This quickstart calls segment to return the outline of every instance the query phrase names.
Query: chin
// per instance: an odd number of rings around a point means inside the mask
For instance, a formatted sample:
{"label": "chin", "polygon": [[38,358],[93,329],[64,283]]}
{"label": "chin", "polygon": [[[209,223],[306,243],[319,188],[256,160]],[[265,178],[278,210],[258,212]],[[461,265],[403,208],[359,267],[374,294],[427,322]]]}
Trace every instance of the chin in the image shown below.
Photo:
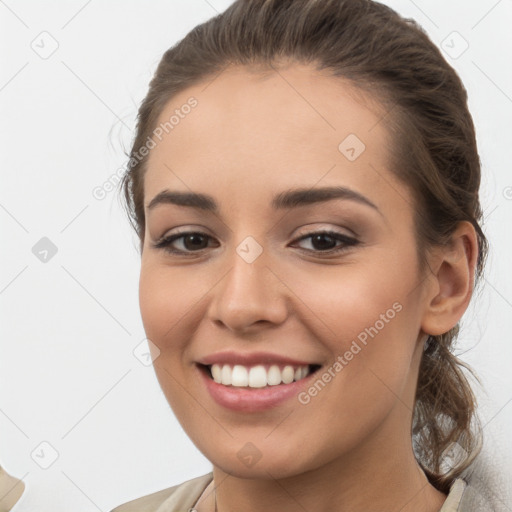
{"label": "chin", "polygon": [[253,444],[249,442],[241,443],[233,439],[227,445],[205,446],[198,446],[198,448],[213,465],[228,474],[237,478],[267,480],[290,478],[315,469],[328,461],[314,461],[309,459],[304,451],[304,444],[299,448],[297,444],[281,442],[281,451],[275,446],[271,447],[267,446],[260,450]]}

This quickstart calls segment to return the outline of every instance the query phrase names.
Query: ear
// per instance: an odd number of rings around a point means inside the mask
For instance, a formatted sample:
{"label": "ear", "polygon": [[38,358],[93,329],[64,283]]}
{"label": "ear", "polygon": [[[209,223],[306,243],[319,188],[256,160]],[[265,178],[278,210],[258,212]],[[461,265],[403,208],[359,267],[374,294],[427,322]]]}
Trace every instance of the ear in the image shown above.
{"label": "ear", "polygon": [[478,244],[476,232],[471,222],[463,221],[459,225],[447,245],[435,249],[430,261],[432,274],[429,279],[432,284],[428,289],[426,307],[421,326],[423,332],[432,335],[440,335],[447,332],[456,325],[467,308],[473,292],[475,272],[478,254]]}

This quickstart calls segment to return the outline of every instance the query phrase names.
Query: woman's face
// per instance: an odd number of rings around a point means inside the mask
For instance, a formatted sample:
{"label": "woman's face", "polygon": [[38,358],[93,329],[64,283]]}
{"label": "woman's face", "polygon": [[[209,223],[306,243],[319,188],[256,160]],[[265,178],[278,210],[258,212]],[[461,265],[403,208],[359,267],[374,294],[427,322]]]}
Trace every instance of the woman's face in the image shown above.
{"label": "woman's face", "polygon": [[[265,478],[295,475],[340,460],[366,460],[410,450],[410,422],[423,337],[421,329],[426,306],[428,281],[419,277],[411,195],[388,169],[386,118],[345,83],[317,73],[311,67],[296,65],[265,77],[235,67],[174,97],[161,115],[151,151],[145,181],[146,228],[140,279],[140,305],[145,332],[155,346],[155,371],[168,401],[189,437],[213,464],[232,474]],[[170,194],[204,194],[208,201],[183,201]],[[190,233],[157,248],[155,243],[178,234]]]}

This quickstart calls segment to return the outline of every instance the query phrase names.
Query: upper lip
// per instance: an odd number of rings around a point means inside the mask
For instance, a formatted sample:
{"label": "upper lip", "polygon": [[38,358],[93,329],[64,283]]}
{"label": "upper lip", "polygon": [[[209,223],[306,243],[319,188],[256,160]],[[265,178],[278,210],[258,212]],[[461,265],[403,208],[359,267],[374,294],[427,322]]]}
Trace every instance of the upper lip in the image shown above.
{"label": "upper lip", "polygon": [[282,355],[266,352],[259,352],[243,353],[231,351],[224,351],[211,354],[197,360],[197,363],[208,366],[215,364],[228,364],[233,365],[237,364],[247,366],[259,364],[267,364],[299,366],[305,366],[315,364],[314,362],[295,359]]}

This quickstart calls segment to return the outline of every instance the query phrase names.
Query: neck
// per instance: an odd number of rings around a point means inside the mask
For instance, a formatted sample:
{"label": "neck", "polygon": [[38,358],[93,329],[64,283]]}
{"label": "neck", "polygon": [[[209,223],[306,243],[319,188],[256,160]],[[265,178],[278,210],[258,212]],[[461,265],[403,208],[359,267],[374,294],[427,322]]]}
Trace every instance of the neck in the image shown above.
{"label": "neck", "polygon": [[264,458],[254,466],[254,477],[231,475],[214,465],[213,473],[216,490],[218,512],[234,512],[240,510],[255,512],[278,510],[282,512],[295,512],[299,510],[314,510],[318,512],[346,511],[357,512],[381,512],[391,510],[403,512],[438,512],[447,496],[431,485],[415,459],[409,430],[402,426],[408,424],[395,416],[403,413],[403,408],[398,408],[399,412],[392,413],[383,424],[355,449],[323,464],[319,463],[315,469],[290,475],[291,461],[287,468],[273,467],[271,460],[263,467]]}
{"label": "neck", "polygon": [[387,510],[400,510],[400,512],[438,512],[447,497],[432,486],[415,460],[404,464],[391,460],[387,463],[383,461],[377,471],[370,464],[356,469],[345,466],[344,461],[336,461],[317,470],[291,477],[273,479],[270,472],[267,479],[245,479],[228,474],[214,466],[213,473],[215,489],[212,497],[216,498],[218,512],[234,512],[240,510],[255,512],[278,510],[282,512],[295,512],[299,510],[314,510],[318,512],[346,511],[361,512],[381,512]]}

